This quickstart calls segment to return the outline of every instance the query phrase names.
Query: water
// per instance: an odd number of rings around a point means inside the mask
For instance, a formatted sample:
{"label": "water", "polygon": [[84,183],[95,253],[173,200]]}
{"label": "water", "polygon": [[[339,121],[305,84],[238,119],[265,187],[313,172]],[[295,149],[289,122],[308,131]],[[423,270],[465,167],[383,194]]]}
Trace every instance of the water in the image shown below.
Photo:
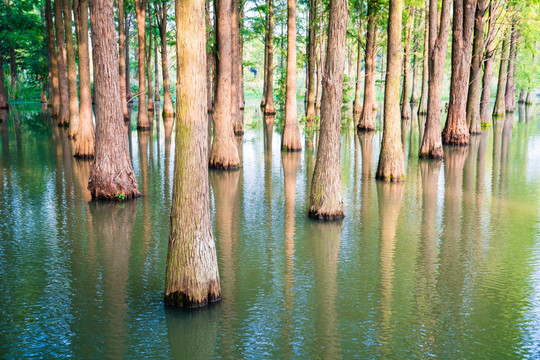
{"label": "water", "polygon": [[35,358],[167,358],[190,359],[227,358],[370,358],[515,359],[540,358],[540,119],[537,106],[498,123],[471,141],[469,148],[446,148],[443,164],[417,160],[419,141],[417,118],[403,125],[407,171],[404,185],[386,185],[373,180],[382,133],[355,135],[353,131],[345,131],[342,138],[342,175],[346,217],[342,222],[322,223],[307,219],[308,190],[315,159],[313,152],[281,154],[279,133],[266,130],[255,104],[246,109],[246,134],[240,141],[243,170],[229,173],[210,172],[212,220],[217,245],[223,300],[203,310],[185,311],[164,307],[162,302],[172,188],[174,143],[159,117],[151,133],[136,133],[134,115],[128,133],[133,165],[144,197],[124,204],[92,203],[86,188],[90,163],[75,160],[65,131],[50,124],[37,105],[15,105],[0,128],[0,357],[8,359]]}

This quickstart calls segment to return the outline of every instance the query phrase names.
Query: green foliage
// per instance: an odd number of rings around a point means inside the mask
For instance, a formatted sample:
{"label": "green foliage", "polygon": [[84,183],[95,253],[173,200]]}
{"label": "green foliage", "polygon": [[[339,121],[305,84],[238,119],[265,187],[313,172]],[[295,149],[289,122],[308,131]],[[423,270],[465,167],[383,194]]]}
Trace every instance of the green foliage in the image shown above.
{"label": "green foliage", "polygon": [[126,195],[122,193],[120,193],[115,195],[115,200],[121,202],[122,202],[126,199]]}

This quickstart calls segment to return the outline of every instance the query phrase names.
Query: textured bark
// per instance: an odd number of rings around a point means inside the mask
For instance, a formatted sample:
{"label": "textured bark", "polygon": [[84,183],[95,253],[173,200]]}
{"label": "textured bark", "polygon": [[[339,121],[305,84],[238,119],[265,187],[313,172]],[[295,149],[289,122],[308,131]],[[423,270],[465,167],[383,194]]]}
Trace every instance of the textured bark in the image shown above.
{"label": "textured bark", "polygon": [[383,136],[377,171],[375,179],[394,182],[399,182],[405,180],[404,157],[403,147],[401,143],[400,110],[398,101],[399,97],[400,70],[402,49],[401,48],[402,26],[402,14],[403,0],[391,0],[389,10],[387,44],[387,63],[385,85],[384,112],[384,121]]}
{"label": "textured bark", "polygon": [[[149,2],[147,2],[147,8],[150,26],[149,31],[147,35],[148,41],[148,46],[146,50],[146,73],[147,77],[148,99],[148,111],[153,112],[155,107],[154,102],[154,95],[152,75],[152,43],[153,39],[152,32],[152,20],[151,8]],[[150,117],[149,121],[152,122],[153,114],[150,114],[149,117]]]}
{"label": "textured bark", "polygon": [[515,111],[515,100],[516,94],[514,78],[515,64],[517,48],[517,31],[514,24],[512,25],[509,49],[509,54],[507,72],[507,78],[505,90],[505,111],[510,113]]}
{"label": "textured bark", "polygon": [[96,106],[95,111],[97,127],[95,157],[91,170],[88,188],[93,199],[120,200],[140,196],[137,187],[137,181],[129,157],[127,136],[123,119],[120,92],[118,66],[118,54],[114,20],[113,2],[106,0],[91,0],[90,7],[93,51],[94,91],[96,99]]}
{"label": "textured bark", "polygon": [[[80,102],[79,127],[76,137],[75,158],[94,158],[95,136],[94,124],[92,114],[92,101],[91,90],[90,67],[90,63],[88,31],[88,0],[79,0],[78,5],[75,11],[78,12],[80,30],[78,38],[79,72]],[[125,97],[120,100],[124,102]]]}
{"label": "textured bark", "polygon": [[54,0],[54,11],[55,17],[54,19],[56,31],[56,39],[58,51],[57,58],[59,78],[60,103],[59,112],[57,119],[58,126],[65,126],[69,124],[69,101],[68,82],[66,64],[66,53],[63,22],[62,11],[62,0]]}
{"label": "textured bark", "polygon": [[480,107],[480,101],[482,89],[482,79],[481,74],[483,58],[484,42],[485,15],[487,10],[488,0],[479,0],[475,11],[474,34],[472,56],[470,72],[466,114],[470,135],[481,135]]}
{"label": "textured bark", "polygon": [[267,69],[265,70],[266,74],[266,79],[265,102],[264,113],[267,115],[272,115],[276,114],[274,102],[273,85],[273,72],[274,68],[273,57],[274,53],[273,49],[274,43],[274,37],[273,33],[274,29],[274,15],[273,0],[268,1],[269,6],[268,15],[268,31],[267,38],[266,63]]}
{"label": "textured bark", "polygon": [[163,117],[174,117],[174,108],[172,102],[171,96],[169,75],[168,66],[167,41],[167,6],[167,2],[163,2],[162,6],[158,14],[158,27],[160,32],[161,48],[162,71],[164,95],[163,112]]}
{"label": "textured bark", "polygon": [[130,28],[131,18],[128,18],[128,14],[125,12],[124,17],[125,28],[124,26],[125,34],[125,49],[125,71],[126,77],[125,75],[126,97],[126,102],[132,104],[132,100],[133,96],[131,91],[130,74],[130,60],[129,56],[130,52],[130,40],[129,42],[130,36]]}
{"label": "textured bark", "polygon": [[231,23],[231,30],[232,48],[231,46],[232,56],[231,83],[231,113],[235,135],[242,135],[244,132],[242,118],[240,110],[240,84],[241,76],[240,78],[241,62],[241,50],[240,35],[239,22],[240,0],[232,0]]}
{"label": "textured bark", "polygon": [[[165,283],[165,304],[188,308],[199,307],[221,299],[221,292],[216,251],[211,226],[207,158],[207,117],[205,69],[206,59],[204,0],[176,0],[176,28],[178,69],[177,76],[177,113],[175,170],[170,232]],[[190,29],[189,33],[183,29]]]}
{"label": "textured bark", "polygon": [[122,111],[124,120],[128,120],[127,96],[126,89],[127,82],[126,81],[126,60],[125,53],[124,14],[124,0],[118,0],[118,32],[119,54],[119,70],[120,84],[122,104]]}
{"label": "textured bark", "polygon": [[501,52],[501,56],[498,80],[497,93],[495,104],[493,111],[493,117],[504,117],[506,109],[505,98],[506,85],[507,77],[507,68],[509,53],[509,41],[506,36],[502,44]]}
{"label": "textured bark", "polygon": [[405,43],[403,54],[403,72],[404,76],[403,81],[403,86],[401,98],[401,119],[409,119],[411,116],[411,109],[409,101],[410,85],[410,45],[412,33],[413,23],[415,15],[415,8],[410,6],[408,8],[408,18],[406,26]]}
{"label": "textured bark", "polygon": [[442,141],[440,129],[440,120],[442,112],[441,95],[442,97],[442,83],[449,31],[450,13],[451,0],[443,0],[440,16],[440,27],[438,24],[438,0],[430,0],[429,17],[429,63],[428,68],[429,72],[428,91],[428,111],[421,146],[419,152],[419,157],[441,160],[443,156]]}
{"label": "textured bark", "polygon": [[366,36],[365,70],[364,91],[364,99],[362,108],[362,112],[357,125],[357,131],[374,131],[375,129],[376,108],[375,87],[375,69],[376,43],[375,39],[376,35],[375,19],[376,13],[373,2],[370,1],[368,5],[368,22]]}
{"label": "textured bark", "polygon": [[316,28],[315,26],[317,14],[317,0],[309,0],[309,14],[308,51],[307,74],[307,82],[308,80],[307,92],[306,126],[313,130],[315,119],[315,73],[316,51]]}
{"label": "textured bark", "polygon": [[472,44],[471,40],[473,33],[476,6],[477,0],[454,0],[453,28],[452,47],[452,69],[450,95],[447,118],[445,127],[442,133],[442,140],[444,144],[455,145],[468,145],[469,141],[469,130],[466,119],[467,91],[468,93]]}
{"label": "textured bark", "polygon": [[491,123],[491,111],[490,107],[491,89],[491,85],[493,73],[494,63],[495,39],[496,32],[495,29],[496,20],[494,15],[493,6],[493,2],[490,2],[489,9],[489,24],[487,34],[486,44],[485,45],[486,49],[483,56],[484,72],[482,79],[482,92],[480,104],[480,122],[488,124]]}
{"label": "textured bark", "polygon": [[3,69],[3,60],[1,55],[0,58],[0,109],[8,109],[9,105],[7,100],[7,96],[5,88],[5,81]]}
{"label": "textured bark", "polygon": [[68,71],[68,85],[69,107],[69,138],[75,138],[79,124],[79,103],[78,94],[77,73],[75,57],[75,50],[73,42],[73,35],[72,30],[73,26],[72,19],[71,6],[72,0],[62,0],[64,21],[64,28],[66,40],[67,69]]}
{"label": "textured bark", "polygon": [[[54,27],[53,23],[52,14],[51,0],[46,0],[46,6],[45,13],[47,33],[47,41],[49,56],[51,76],[51,85],[52,93],[49,94],[49,99],[52,100],[52,116],[57,117],[59,113],[60,101],[58,70],[57,54],[55,44],[56,39],[55,38]],[[1,100],[0,102],[0,108],[2,107]]]}
{"label": "textured bark", "polygon": [[[208,113],[212,113],[213,109],[212,88],[212,76],[213,54],[213,48],[207,45],[206,70],[206,75],[207,97],[207,109]],[[211,39],[212,29],[212,25],[210,17],[209,0],[205,1],[205,13],[206,35],[206,43],[209,44]],[[211,120],[209,120],[209,128],[211,128]]]}
{"label": "textured bark", "polygon": [[217,23],[218,51],[220,55],[218,64],[217,81],[217,90],[213,116],[214,122],[214,137],[209,161],[210,167],[219,169],[230,170],[236,169],[240,167],[240,161],[237,147],[234,139],[233,120],[231,116],[231,87],[232,61],[232,49],[231,13],[232,9],[231,0],[221,0],[218,2]]}
{"label": "textured bark", "polygon": [[423,52],[422,83],[422,88],[419,107],[418,111],[419,115],[427,115],[428,101],[429,75],[429,23],[430,19],[429,12],[429,8],[430,0],[426,0],[425,5],[425,11],[424,46]]}
{"label": "textured bark", "polygon": [[311,193],[309,201],[309,217],[328,220],[344,218],[340,159],[341,137],[341,114],[344,64],[346,45],[346,37],[348,6],[348,0],[335,0],[330,3],[330,15],[328,30],[328,41],[322,95],[323,99],[321,108],[320,135],[316,157],[316,161],[311,188]]}
{"label": "textured bark", "polygon": [[150,130],[150,124],[147,112],[146,83],[145,65],[146,59],[146,40],[145,33],[146,11],[146,0],[135,0],[135,5],[137,22],[138,42],[138,79],[139,83],[138,96],[139,100],[137,128],[140,130]]}

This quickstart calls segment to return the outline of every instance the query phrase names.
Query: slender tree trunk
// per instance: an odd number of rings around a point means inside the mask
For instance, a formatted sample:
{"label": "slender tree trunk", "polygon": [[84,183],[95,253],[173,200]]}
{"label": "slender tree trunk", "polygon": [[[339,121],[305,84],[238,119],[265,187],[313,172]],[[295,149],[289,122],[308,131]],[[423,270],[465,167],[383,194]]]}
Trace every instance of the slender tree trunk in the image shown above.
{"label": "slender tree trunk", "polygon": [[274,53],[273,49],[274,43],[274,15],[273,0],[268,1],[269,6],[268,15],[268,31],[267,46],[268,48],[266,52],[267,57],[266,62],[267,69],[266,70],[266,89],[265,93],[266,95],[264,113],[267,115],[273,115],[276,113],[275,109],[273,91],[273,74],[274,68],[273,57]]}
{"label": "slender tree trunk", "polygon": [[[147,36],[148,40],[148,45],[146,53],[146,62],[147,76],[148,98],[148,111],[153,112],[155,107],[154,102],[154,96],[152,74],[152,43],[153,39],[152,32],[152,16],[150,4],[148,1],[146,1],[149,20],[149,31]],[[153,114],[151,114],[149,121],[152,122]]]}
{"label": "slender tree trunk", "polygon": [[440,129],[440,120],[442,112],[442,104],[441,102],[444,65],[446,55],[449,30],[451,0],[443,0],[440,15],[440,26],[438,26],[439,16],[437,0],[430,0],[429,17],[429,57],[428,106],[428,110],[423,137],[419,153],[419,158],[429,158],[439,160],[443,158],[442,140]]}
{"label": "slender tree trunk", "polygon": [[428,107],[428,99],[429,77],[429,38],[430,40],[429,33],[430,29],[429,25],[430,17],[429,12],[429,8],[430,0],[426,0],[425,5],[425,20],[424,43],[423,55],[422,80],[422,90],[420,99],[420,103],[418,111],[419,115],[427,115]]}
{"label": "slender tree trunk", "polygon": [[493,117],[504,117],[506,109],[505,99],[505,95],[507,78],[507,68],[509,53],[509,40],[505,34],[505,38],[502,44],[500,66],[498,80],[497,93],[494,110],[493,111]]}
{"label": "slender tree trunk", "polygon": [[[52,92],[49,96],[50,100],[52,97],[52,116],[56,118],[59,114],[60,101],[58,65],[57,54],[55,44],[56,39],[55,38],[54,28],[52,15],[52,11],[51,0],[46,0],[46,6],[45,13],[47,32],[47,41],[49,56],[51,75]],[[0,102],[0,108],[2,108],[1,101]]]}
{"label": "slender tree trunk", "polygon": [[297,115],[296,82],[297,73],[296,54],[296,0],[287,0],[287,65],[286,88],[285,111],[284,127],[282,137],[282,141],[281,145],[282,151],[301,151],[302,147],[300,140],[300,135]]}
{"label": "slender tree trunk", "polygon": [[232,0],[231,27],[232,49],[232,61],[231,84],[231,113],[235,135],[242,135],[244,132],[242,118],[240,110],[240,74],[241,64],[238,63],[242,61],[241,51],[239,22],[240,2],[239,0]]}
{"label": "slender tree trunk", "polygon": [[10,47],[10,76],[11,88],[14,95],[18,94],[17,93],[18,84],[17,81],[18,77],[15,50],[13,47]]}
{"label": "slender tree trunk", "polygon": [[77,73],[75,56],[75,50],[73,42],[73,37],[72,28],[73,28],[71,7],[72,1],[70,0],[62,0],[64,21],[64,28],[66,39],[67,66],[68,70],[68,85],[69,107],[69,137],[73,139],[75,137],[78,130],[79,122],[79,101],[78,94]]}
{"label": "slender tree trunk", "polygon": [[7,96],[5,88],[5,81],[3,67],[3,60],[1,55],[0,58],[0,109],[8,109],[9,105],[7,100]]}
{"label": "slender tree trunk", "polygon": [[[94,158],[95,136],[95,132],[92,111],[91,80],[90,75],[90,61],[88,32],[88,0],[79,0],[78,5],[75,10],[78,14],[80,31],[78,37],[79,74],[80,100],[80,104],[79,125],[76,137],[75,158]],[[122,102],[126,98],[121,98]]]}
{"label": "slender tree trunk", "polygon": [[491,111],[490,107],[491,89],[491,85],[494,65],[495,37],[496,33],[495,28],[496,20],[494,14],[493,2],[491,0],[488,10],[489,10],[489,20],[488,33],[485,45],[486,49],[483,56],[484,70],[482,81],[482,91],[480,103],[480,122],[487,124],[491,123]]}
{"label": "slender tree trunk", "polygon": [[126,75],[126,63],[125,52],[124,15],[124,0],[118,0],[118,31],[119,53],[119,70],[120,84],[122,104],[122,111],[124,120],[129,120],[128,114],[126,86],[127,86]]}
{"label": "slender tree trunk", "polygon": [[469,130],[466,119],[466,110],[469,81],[472,46],[471,40],[473,35],[475,12],[477,0],[454,0],[452,52],[452,69],[450,95],[447,118],[445,127],[442,133],[442,140],[444,144],[455,145],[468,145],[469,141]]}
{"label": "slender tree trunk", "polygon": [[217,14],[217,27],[218,49],[220,56],[218,64],[217,81],[217,90],[213,115],[214,121],[214,135],[209,163],[210,167],[225,170],[232,170],[240,167],[240,160],[234,136],[233,122],[231,110],[232,103],[231,98],[231,85],[233,60],[232,55],[232,13],[232,4],[231,0],[219,0],[217,5],[218,9]]}
{"label": "slender tree trunk", "polygon": [[158,57],[157,43],[157,39],[153,33],[152,32],[152,36],[154,37],[154,66],[155,72],[154,77],[155,75],[154,100],[156,101],[160,101],[160,93],[159,78]]}
{"label": "slender tree trunk", "polygon": [[401,58],[402,50],[401,46],[402,28],[402,14],[403,0],[390,0],[387,42],[387,63],[385,83],[384,118],[383,138],[379,158],[378,167],[375,179],[394,182],[399,182],[405,180],[404,157],[403,148],[401,142],[400,110],[398,101],[399,97],[400,74]]}
{"label": "slender tree trunk", "polygon": [[319,27],[319,43],[317,47],[318,48],[317,65],[317,75],[316,108],[316,114],[320,115],[321,104],[322,90],[322,77],[324,70],[324,35],[323,28],[325,28],[324,23],[324,18],[322,8],[323,8],[322,1],[319,1],[319,14],[321,14],[320,18]]}
{"label": "slender tree trunk", "polygon": [[507,71],[507,78],[505,90],[505,111],[511,113],[515,111],[515,89],[514,76],[516,55],[517,41],[517,31],[515,26],[513,23],[511,30],[509,50],[509,55]]}
{"label": "slender tree trunk", "polygon": [[[125,74],[126,102],[132,104],[132,100],[133,96],[131,91],[130,76],[130,46],[129,47],[130,41],[130,27],[131,19],[129,18],[127,13],[124,14],[125,32]],[[128,113],[129,115],[129,110]]]}
{"label": "slender tree trunk", "polygon": [[[239,107],[242,112],[245,108],[244,78],[243,56],[244,42],[243,34],[244,20],[244,1],[240,1],[239,21],[240,33],[239,31],[240,53],[240,58],[238,63],[240,76],[239,77]],[[241,116],[242,118],[242,125],[243,123],[243,112]]]}
{"label": "slender tree trunk", "polygon": [[137,21],[138,41],[138,79],[139,83],[138,96],[139,100],[137,128],[141,130],[150,130],[150,124],[147,112],[146,85],[145,63],[146,61],[146,39],[145,34],[146,12],[146,0],[135,0],[135,5]]}
{"label": "slender tree trunk", "polygon": [[524,89],[522,88],[520,91],[519,95],[518,104],[524,104],[526,99],[526,93]]}
{"label": "slender tree trunk", "polygon": [[316,157],[316,161],[311,188],[311,194],[309,200],[309,216],[314,218],[330,220],[344,218],[340,159],[341,137],[341,115],[344,65],[346,46],[346,40],[348,5],[348,0],[335,0],[330,2],[330,15],[328,30],[328,39],[323,86],[323,99],[321,110],[321,128]]}
{"label": "slender tree trunk", "polygon": [[119,84],[117,40],[115,30],[113,2],[106,0],[91,0],[90,7],[92,38],[94,80],[96,103],[95,111],[97,127],[95,154],[95,158],[90,171],[90,177],[88,187],[93,199],[121,200],[140,196],[137,187],[137,180],[134,173],[129,156],[127,136],[123,119]]}
{"label": "slender tree trunk", "polygon": [[361,91],[361,80],[362,58],[362,44],[361,40],[362,32],[362,26],[359,25],[358,28],[357,60],[356,78],[355,91],[355,97],[353,103],[353,117],[358,117],[362,114]]}
{"label": "slender tree trunk", "polygon": [[62,11],[62,0],[55,0],[54,5],[56,36],[58,51],[57,57],[59,78],[60,101],[59,114],[57,120],[58,126],[65,126],[69,124],[69,101],[68,82],[66,64],[66,50],[65,46],[63,22]]}
{"label": "slender tree trunk", "polygon": [[206,75],[205,69],[206,59],[204,0],[176,0],[176,28],[178,69],[177,76],[177,113],[175,170],[170,232],[165,283],[165,304],[188,308],[200,307],[221,299],[221,291],[216,251],[211,225],[207,157],[207,138]]}
{"label": "slender tree trunk", "polygon": [[162,68],[163,84],[164,92],[163,117],[174,117],[174,108],[172,103],[170,87],[168,64],[167,41],[167,8],[168,10],[167,2],[164,2],[161,9],[160,14],[159,26],[161,42],[161,52]]}
{"label": "slender tree trunk", "polygon": [[406,26],[405,43],[404,53],[403,60],[403,75],[404,73],[403,86],[401,100],[401,119],[409,119],[411,115],[410,103],[409,102],[410,78],[410,45],[412,33],[413,23],[415,15],[415,8],[409,5],[408,10],[408,18]]}
{"label": "slender tree trunk", "polygon": [[[264,63],[263,72],[264,70],[263,79],[263,94],[261,100],[260,107],[263,108],[266,106],[267,90],[268,85],[267,84],[268,68],[269,70],[268,63],[269,39],[269,35],[272,30],[273,33],[273,29],[270,28],[270,0],[266,0],[266,4],[267,4],[269,9],[266,15],[266,30],[264,44],[265,44],[264,57]],[[272,6],[272,14],[273,12],[273,4]]]}
{"label": "slender tree trunk", "polygon": [[375,20],[376,12],[375,6],[371,0],[368,5],[368,20],[366,36],[365,70],[364,85],[364,99],[362,108],[362,112],[357,125],[357,131],[375,131],[375,122],[376,112],[374,108],[376,107],[375,88],[375,69],[376,47],[376,40],[375,42],[376,32]]}
{"label": "slender tree trunk", "polygon": [[308,83],[307,90],[307,95],[306,126],[310,129],[314,129],[315,115],[315,73],[316,51],[316,32],[317,4],[317,0],[309,0],[309,22],[308,57],[307,72],[308,70],[307,79]]}

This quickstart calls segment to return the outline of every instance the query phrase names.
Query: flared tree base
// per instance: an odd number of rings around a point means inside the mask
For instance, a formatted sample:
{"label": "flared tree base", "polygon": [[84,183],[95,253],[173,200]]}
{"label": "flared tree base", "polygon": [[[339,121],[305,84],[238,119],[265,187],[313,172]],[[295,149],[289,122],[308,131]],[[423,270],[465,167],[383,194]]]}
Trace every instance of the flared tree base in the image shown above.
{"label": "flared tree base", "polygon": [[444,145],[457,146],[467,146],[469,143],[469,133],[467,132],[447,131],[443,131],[442,136],[442,141]]}
{"label": "flared tree base", "polygon": [[375,126],[373,125],[364,125],[358,124],[356,127],[357,131],[360,132],[371,132],[375,131]]}
{"label": "flared tree base", "polygon": [[221,292],[217,293],[210,291],[208,293],[205,297],[201,296],[196,296],[192,295],[179,291],[177,292],[169,293],[164,296],[164,301],[166,305],[188,309],[198,308],[206,306],[210,303],[217,302],[221,300]]}
{"label": "flared tree base", "polygon": [[318,220],[331,221],[335,221],[343,219],[345,216],[343,212],[344,211],[341,211],[333,213],[326,213],[322,212],[312,209],[309,210],[308,216],[313,219]]}

